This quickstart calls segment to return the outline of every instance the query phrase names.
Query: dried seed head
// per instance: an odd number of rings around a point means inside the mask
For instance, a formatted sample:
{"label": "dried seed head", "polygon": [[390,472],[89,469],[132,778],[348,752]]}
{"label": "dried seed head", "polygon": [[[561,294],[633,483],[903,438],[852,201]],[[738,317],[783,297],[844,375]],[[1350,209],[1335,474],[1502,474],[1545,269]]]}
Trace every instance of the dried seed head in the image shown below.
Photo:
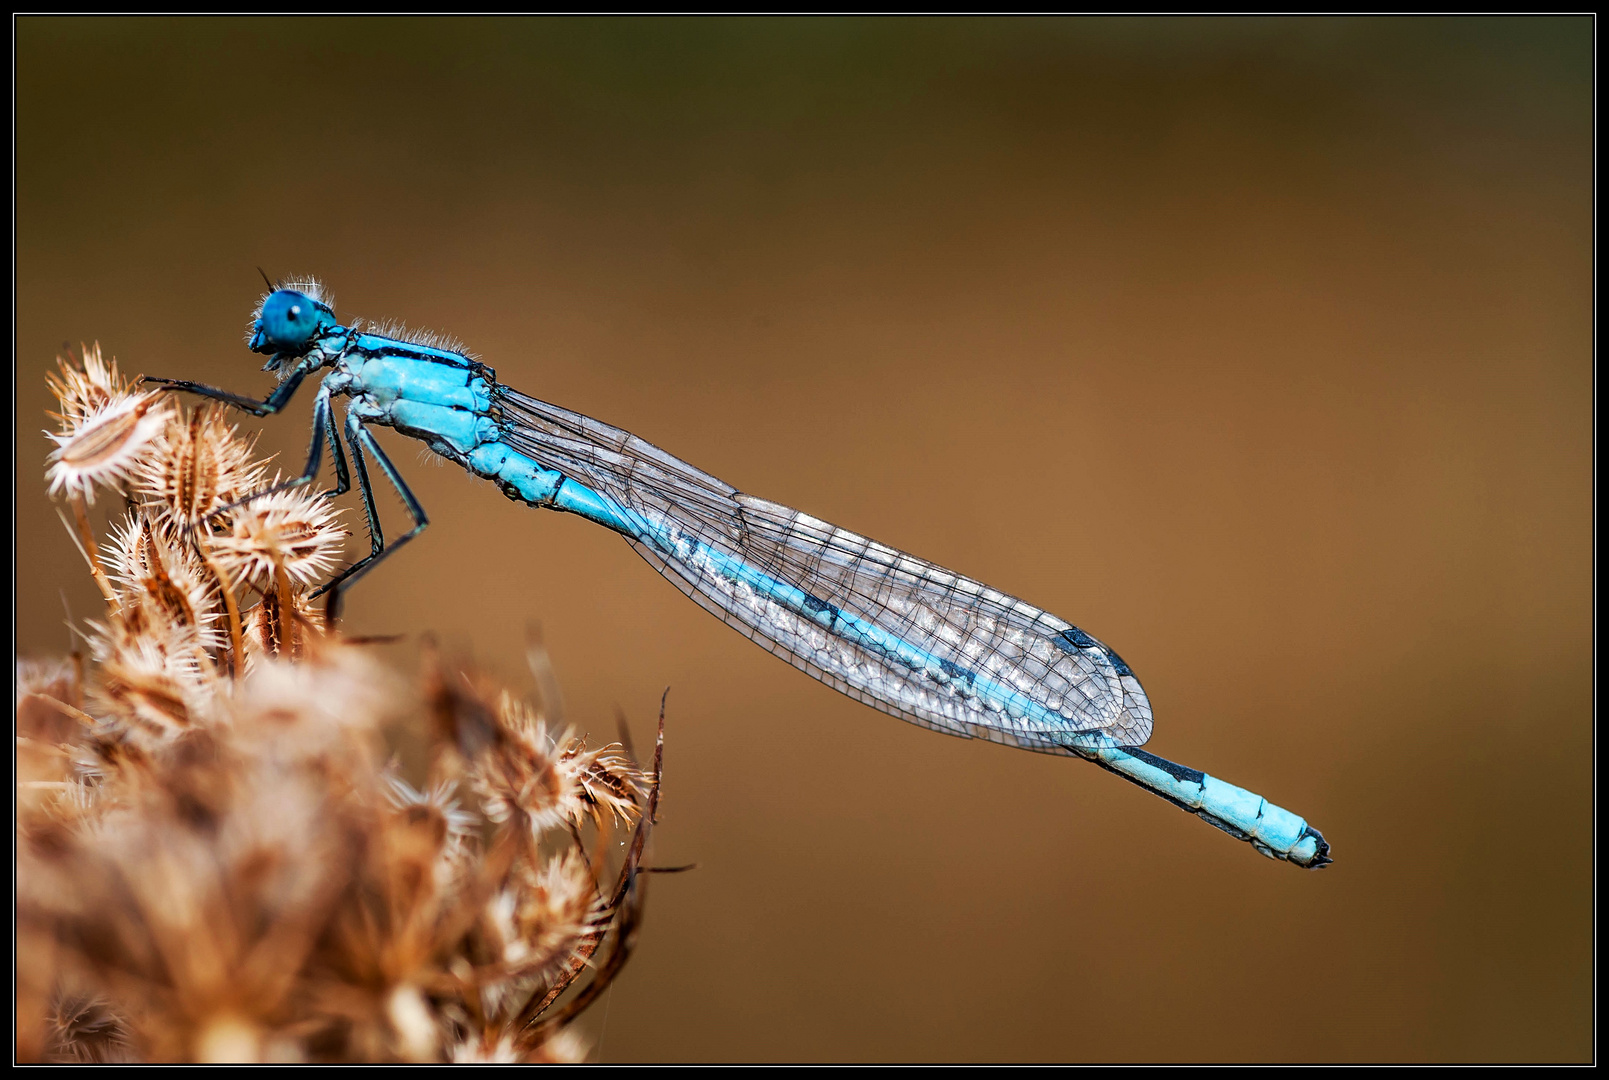
{"label": "dried seed head", "polygon": [[[423,707],[434,722],[419,747],[401,729],[409,714],[396,674],[322,624],[303,585],[333,569],[345,537],[327,500],[301,492],[262,494],[265,470],[215,407],[184,413],[133,389],[90,351],[52,383],[63,408],[52,482],[74,495],[130,478],[141,502],[98,544],[78,503],[82,539],[112,614],[88,636],[93,665],[17,666],[17,1048],[26,1060],[438,1060],[583,1061],[586,1047],[568,1030],[531,1025],[588,970],[594,993],[620,970],[635,932],[639,891],[630,888],[647,832],[622,856],[607,842],[613,821],[636,819],[645,777],[615,746],[594,750],[492,685],[428,666]],[[419,792],[379,763],[421,750],[433,782]],[[592,960],[613,934],[616,949],[603,964]]]}
{"label": "dried seed head", "polygon": [[242,439],[226,419],[222,406],[205,406],[175,416],[167,423],[159,441],[141,463],[136,482],[139,492],[158,506],[162,514],[176,527],[194,527],[207,515],[247,496],[259,488],[267,464],[253,458],[255,436]]}
{"label": "dried seed head", "polygon": [[[60,752],[28,773],[69,788],[91,812],[29,811],[41,827],[20,832],[19,934],[45,942],[57,959],[30,960],[29,1019],[39,1033],[26,1056],[99,1054],[106,1024],[96,1018],[48,1020],[63,971],[108,1000],[137,1057],[180,1060],[323,1058],[335,1060],[579,1060],[586,1048],[561,1031],[538,1043],[525,1013],[598,966],[590,961],[612,930],[631,936],[611,898],[627,894],[625,877],[601,886],[606,859],[569,830],[533,845],[522,817],[497,830],[458,802],[448,781],[419,792],[378,764],[381,725],[396,716],[397,679],[364,651],[325,636],[298,662],[267,658],[243,681],[214,677],[196,689],[158,684],[154,639],[115,623],[97,636],[107,690],[89,699],[90,715],[112,715],[110,735],[83,724],[80,749],[155,727],[174,729],[175,737],[126,739],[98,757],[99,776],[70,785],[77,762]],[[569,738],[545,741],[545,758],[584,772],[610,760]],[[517,723],[523,741],[545,737],[527,710],[488,704],[489,724]],[[502,734],[483,753],[502,753]]]}
{"label": "dried seed head", "polygon": [[20,834],[37,832],[77,818],[82,812],[81,783],[70,746],[63,745],[75,732],[53,730],[50,722],[60,717],[44,703],[28,702],[33,708],[19,708],[17,715],[18,734],[15,740],[14,763],[16,783],[16,825]]}
{"label": "dried seed head", "polygon": [[527,1054],[526,1061],[533,1064],[582,1064],[590,1051],[584,1038],[572,1028],[567,1027],[555,1031],[540,1044]]}
{"label": "dried seed head", "polygon": [[411,985],[404,984],[393,988],[386,998],[385,1012],[395,1038],[397,1051],[404,1060],[423,1062],[434,1061],[440,1042],[439,1026],[420,989]]}
{"label": "dried seed head", "polygon": [[112,530],[106,556],[111,579],[117,583],[123,604],[129,609],[142,608],[152,619],[195,629],[201,649],[216,651],[225,643],[219,625],[223,612],[215,580],[201,563],[191,543],[173,535],[170,528],[154,521],[138,507]]}
{"label": "dried seed head", "polygon": [[204,715],[207,692],[217,675],[193,628],[137,621],[140,609],[134,609],[135,620],[116,620],[110,624],[92,624],[91,648],[100,664],[102,678],[94,696],[99,707],[134,729],[165,737],[187,729]]}
{"label": "dried seed head", "polygon": [[522,819],[535,836],[579,818],[585,808],[571,772],[560,768],[561,751],[543,727],[531,729],[507,731],[495,747],[475,760],[469,770],[470,787],[479,800],[482,813],[490,820],[499,824]]}
{"label": "dried seed head", "polygon": [[380,724],[396,714],[396,680],[361,649],[347,648],[334,638],[326,647],[311,648],[300,660],[261,657],[230,704],[231,725],[239,737],[267,754],[293,753],[304,758],[322,754],[361,762],[364,769],[372,766],[366,744]]}
{"label": "dried seed head", "polygon": [[333,810],[329,780],[311,771],[297,772],[262,763],[232,744],[227,730],[212,727],[169,742],[152,759],[148,779],[122,808],[72,837],[55,858],[69,887],[49,887],[33,874],[20,906],[51,911],[74,964],[130,1012],[144,1055],[163,1060],[230,1059],[269,1051],[270,1033],[320,923],[320,911],[343,881],[348,860],[340,842],[344,820]]}
{"label": "dried seed head", "polygon": [[[36,779],[64,779],[76,773],[75,750],[90,730],[97,726],[95,718],[84,712],[78,664],[73,661],[50,662],[19,659],[16,664],[15,731],[17,738],[17,768],[19,783],[26,773]],[[30,757],[30,768],[23,768],[24,757]],[[35,749],[25,754],[25,743]]]}
{"label": "dried seed head", "polygon": [[639,799],[648,789],[648,781],[642,771],[627,757],[619,744],[611,744],[595,750],[587,750],[584,741],[574,741],[569,745],[560,761],[560,768],[572,774],[588,816],[601,826],[606,815],[626,824],[635,820],[640,812]]}
{"label": "dried seed head", "polygon": [[629,823],[638,816],[638,794],[646,789],[646,778],[616,744],[592,751],[569,731],[555,738],[529,705],[504,692],[495,711],[504,735],[493,749],[475,761],[470,770],[471,788],[481,800],[483,813],[491,820],[502,823],[517,815],[525,819],[536,836],[562,825],[580,826],[586,818],[601,826],[606,817]]}
{"label": "dried seed head", "polygon": [[267,589],[259,603],[244,614],[243,635],[248,673],[263,658],[301,655],[310,639],[323,636],[326,631],[324,615],[305,592],[294,588],[288,591],[288,605],[279,590]]}
{"label": "dried seed head", "polygon": [[507,887],[492,895],[484,915],[489,940],[500,944],[499,959],[512,979],[547,975],[570,960],[582,942],[594,935],[604,904],[590,866],[582,853],[571,847],[536,869],[522,863]]}
{"label": "dried seed head", "polygon": [[80,992],[63,992],[52,1003],[48,1016],[48,1059],[61,1063],[127,1063],[136,1061],[126,1022],[106,1000]]}
{"label": "dried seed head", "polygon": [[19,705],[29,695],[42,694],[76,708],[80,704],[81,676],[78,663],[71,659],[37,660],[18,657],[16,661],[15,678],[16,699]]}
{"label": "dried seed head", "polygon": [[266,588],[274,581],[276,572],[281,570],[294,582],[305,585],[318,579],[335,567],[342,553],[347,532],[336,522],[340,511],[323,495],[292,489],[255,498],[230,513],[230,531],[214,538],[213,546],[220,563],[237,579]]}
{"label": "dried seed head", "polygon": [[417,790],[392,771],[385,776],[388,801],[412,820],[428,822],[432,831],[447,845],[460,845],[476,834],[478,825],[476,816],[461,809],[453,796],[456,785],[451,781],[440,781],[427,792]]}
{"label": "dried seed head", "polygon": [[477,849],[474,842],[479,834],[480,818],[460,808],[453,796],[455,785],[450,781],[439,782],[427,792],[418,791],[392,771],[385,775],[387,800],[401,815],[405,825],[431,838],[435,854],[432,867],[433,880],[437,889],[450,890],[462,876]]}
{"label": "dried seed head", "polygon": [[61,434],[46,433],[58,446],[48,457],[47,477],[52,496],[62,493],[92,501],[96,487],[112,488],[131,478],[139,469],[149,447],[166,426],[169,408],[162,394],[154,392],[133,396],[116,396],[76,420],[68,421],[66,412]]}
{"label": "dried seed head", "polygon": [[47,384],[59,403],[61,412],[52,415],[61,422],[64,432],[70,428],[81,426],[84,419],[116,401],[135,396],[139,378],[121,378],[114,358],[110,363],[103,361],[100,346],[96,345],[81,348],[82,367],[67,359],[56,357],[60,375],[46,375]]}
{"label": "dried seed head", "polygon": [[523,1064],[526,1060],[518,1048],[513,1033],[497,1031],[480,1033],[453,1046],[450,1052],[450,1061],[455,1064]]}

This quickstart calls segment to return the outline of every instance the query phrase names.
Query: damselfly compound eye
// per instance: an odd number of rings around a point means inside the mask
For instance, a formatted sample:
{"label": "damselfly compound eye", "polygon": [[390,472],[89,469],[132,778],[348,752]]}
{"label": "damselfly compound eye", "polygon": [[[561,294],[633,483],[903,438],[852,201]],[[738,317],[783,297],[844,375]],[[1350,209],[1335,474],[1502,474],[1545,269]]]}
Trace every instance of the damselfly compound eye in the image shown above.
{"label": "damselfly compound eye", "polygon": [[326,305],[296,289],[280,289],[265,299],[254,324],[250,347],[257,351],[298,355],[306,351],[325,328],[334,325],[334,317]]}

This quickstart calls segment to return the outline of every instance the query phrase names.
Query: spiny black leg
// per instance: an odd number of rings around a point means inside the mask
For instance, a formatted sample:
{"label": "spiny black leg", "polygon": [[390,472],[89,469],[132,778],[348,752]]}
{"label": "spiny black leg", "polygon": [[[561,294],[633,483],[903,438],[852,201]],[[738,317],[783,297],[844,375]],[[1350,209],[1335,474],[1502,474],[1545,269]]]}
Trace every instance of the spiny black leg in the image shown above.
{"label": "spiny black leg", "polygon": [[[368,429],[361,422],[348,419],[348,439],[354,449],[354,458],[366,487],[366,509],[370,517],[375,543],[371,555],[349,567],[319,591],[344,589],[422,531],[430,522],[417,498],[408,487],[399,472]],[[372,483],[368,479],[364,465],[364,451],[373,458],[400,496],[414,522],[414,527],[387,546],[381,536],[378,516],[373,499]]]}
{"label": "spiny black leg", "polygon": [[321,466],[323,446],[328,432],[336,461],[338,487],[331,494],[342,494],[347,488],[345,461],[334,432],[330,393],[322,388],[315,402],[308,459],[302,474],[266,489],[256,492],[214,511],[206,516],[210,520],[260,498],[311,483],[316,477]]}
{"label": "spiny black leg", "polygon": [[347,462],[337,427],[332,420],[328,429],[329,443],[332,454],[333,464],[337,482],[334,488],[325,493],[328,498],[343,494],[350,489],[350,481]]}
{"label": "spiny black leg", "polygon": [[379,556],[384,548],[384,537],[366,461],[359,438],[362,429],[360,421],[349,413],[346,422],[347,441],[352,445],[353,459],[371,541],[371,551],[369,555],[341,573],[338,578],[322,587],[314,596],[330,588],[338,581],[345,578],[353,569]]}
{"label": "spiny black leg", "polygon": [[293,371],[269,397],[262,401],[206,385],[184,380],[175,380],[144,376],[143,382],[175,390],[193,393],[234,406],[258,416],[263,416],[278,412],[288,403],[308,372],[299,369]]}
{"label": "spiny black leg", "polygon": [[[403,480],[399,472],[361,421],[349,413],[347,421],[347,439],[351,446],[359,484],[370,526],[373,543],[371,554],[348,567],[314,593],[313,597],[329,593],[326,607],[327,619],[332,625],[338,614],[342,592],[381,561],[417,535],[429,524],[428,518],[419,502]],[[401,497],[414,522],[413,528],[385,547],[365,461],[365,452],[371,456]]]}
{"label": "spiny black leg", "polygon": [[352,463],[371,541],[371,552],[344,570],[311,594],[310,600],[328,593],[326,604],[326,624],[333,627],[338,617],[342,590],[338,587],[355,571],[379,557],[384,548],[384,538],[362,447],[358,439],[361,423],[348,412],[346,423],[347,439],[352,448]]}

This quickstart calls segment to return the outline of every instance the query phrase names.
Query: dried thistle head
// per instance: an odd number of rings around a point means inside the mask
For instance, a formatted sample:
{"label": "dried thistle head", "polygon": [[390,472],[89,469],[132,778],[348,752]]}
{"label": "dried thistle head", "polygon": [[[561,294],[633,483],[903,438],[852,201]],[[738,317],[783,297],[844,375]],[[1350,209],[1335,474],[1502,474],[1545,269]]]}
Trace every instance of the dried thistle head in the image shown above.
{"label": "dried thistle head", "polygon": [[185,412],[177,410],[164,427],[158,444],[142,460],[136,479],[137,488],[159,514],[176,527],[193,528],[208,515],[260,489],[267,463],[254,458],[255,437],[242,438],[228,421],[222,405],[202,405]]}
{"label": "dried thistle head", "polygon": [[384,800],[380,786],[379,726],[400,709],[399,699],[405,694],[396,677],[363,649],[345,645],[337,635],[321,639],[300,658],[263,658],[228,701],[229,721],[235,737],[261,754],[295,754],[339,759],[376,777],[364,786],[376,788],[376,802]]}
{"label": "dried thistle head", "polygon": [[47,1021],[49,1026],[46,1056],[52,1060],[73,1064],[134,1063],[137,1059],[126,1021],[107,1000],[91,993],[68,993],[61,995],[52,1002]]}
{"label": "dried thistle head", "polygon": [[46,433],[57,445],[49,456],[48,478],[51,496],[62,494],[92,502],[96,488],[116,488],[134,476],[148,446],[157,438],[167,423],[168,408],[164,395],[155,392],[137,395],[114,397],[81,418],[64,422],[61,433]]}
{"label": "dried thistle head", "polygon": [[305,590],[292,588],[286,594],[276,589],[265,590],[257,604],[243,614],[243,638],[246,651],[246,671],[251,672],[264,657],[301,656],[312,640],[324,636],[326,628],[323,612]]}
{"label": "dried thistle head", "polygon": [[[598,995],[630,953],[642,891],[637,881],[656,783],[618,746],[593,750],[569,730],[555,736],[538,712],[485,681],[446,675],[432,656],[421,695],[317,615],[312,584],[335,568],[345,535],[327,498],[300,490],[263,494],[266,467],[216,408],[176,409],[165,399],[142,394],[88,350],[55,381],[64,432],[51,482],[85,497],[94,485],[130,483],[138,500],[99,543],[82,502],[76,502],[77,539],[109,604],[104,620],[88,624],[89,663],[17,666],[17,1049],[24,1060],[581,1061],[586,1050],[565,1023]],[[422,737],[431,765],[423,777],[382,766],[409,701],[434,724]],[[92,441],[127,430],[106,461],[69,475]],[[608,840],[617,823],[637,824],[623,855]],[[589,970],[594,978],[560,1006],[559,998]],[[615,948],[600,965],[592,957],[612,939]]]}
{"label": "dried thistle head", "polygon": [[165,425],[172,406],[166,394],[137,391],[138,379],[121,377],[115,361],[104,362],[98,344],[82,349],[80,361],[57,357],[59,375],[47,376],[47,383],[59,404],[59,412],[48,414],[59,423],[59,432],[45,432],[56,445],[48,459],[47,477],[51,496],[61,494],[91,502],[97,488],[117,488],[133,477],[148,449]]}
{"label": "dried thistle head", "polygon": [[90,623],[92,653],[99,664],[100,681],[91,696],[101,710],[127,723],[130,729],[164,737],[189,728],[207,713],[218,676],[194,629],[167,624],[150,624],[138,621],[137,608],[135,622],[115,617],[107,623]]}
{"label": "dried thistle head", "polygon": [[583,808],[571,775],[559,767],[562,750],[544,728],[528,730],[503,731],[496,747],[473,762],[468,773],[470,785],[479,802],[481,811],[490,821],[501,823],[514,822],[526,828],[535,836],[579,818]]}
{"label": "dried thistle head", "polygon": [[499,726],[494,748],[471,763],[468,776],[485,814],[493,821],[522,820],[536,836],[561,826],[578,827],[589,820],[596,825],[635,821],[647,779],[616,743],[593,751],[571,731],[555,736],[529,705],[503,692],[487,710]]}
{"label": "dried thistle head", "polygon": [[581,853],[571,848],[541,864],[522,863],[504,887],[489,899],[484,916],[488,940],[501,946],[497,956],[510,980],[549,975],[568,962],[581,942],[596,931],[598,918],[605,913],[606,903],[590,864]]}
{"label": "dried thistle head", "polygon": [[140,609],[148,619],[166,622],[176,629],[191,628],[196,634],[198,647],[211,653],[223,648],[224,641],[219,624],[224,615],[217,581],[201,561],[193,542],[174,534],[172,527],[146,513],[143,508],[135,508],[112,530],[105,553],[111,580],[118,586],[126,619],[136,617],[128,613]]}
{"label": "dried thistle head", "polygon": [[79,746],[97,722],[78,707],[82,704],[79,665],[70,661],[55,663],[19,660],[16,669],[16,736],[17,828],[23,832],[79,821],[90,810],[94,794],[86,789],[89,771]]}
{"label": "dried thistle head", "polygon": [[210,1060],[221,1056],[262,1058],[285,1022],[298,971],[319,928],[318,914],[341,877],[346,857],[337,794],[314,772],[258,766],[220,731],[196,731],[172,740],[153,759],[149,780],[128,794],[125,805],[65,842],[49,858],[56,876],[35,867],[24,895],[27,920],[47,918],[63,932],[65,964],[81,981],[97,988],[127,1017],[145,1059]]}
{"label": "dried thistle head", "polygon": [[[56,1060],[580,1060],[585,1050],[562,1026],[567,1013],[540,1022],[613,934],[617,951],[598,969],[606,984],[629,948],[640,890],[632,887],[647,823],[643,820],[618,872],[608,871],[607,829],[588,848],[572,822],[539,845],[521,814],[499,824],[459,797],[467,772],[418,788],[381,763],[389,722],[407,709],[405,689],[363,649],[326,634],[299,661],[264,656],[246,679],[176,677],[158,667],[143,634],[131,645],[109,636],[85,712],[67,727],[35,718],[26,730],[43,735],[40,777],[68,781],[88,810],[75,816],[47,806],[30,813],[19,837],[19,1022],[29,1022],[26,1057]],[[552,762],[596,760],[568,736],[547,747]],[[29,683],[69,692],[62,673],[40,670]],[[622,753],[616,772],[641,775]],[[505,701],[494,708],[505,716],[524,715]]]}
{"label": "dried thistle head", "polygon": [[448,878],[458,873],[463,860],[480,834],[481,820],[479,816],[460,807],[456,796],[456,784],[452,781],[439,782],[427,791],[416,790],[394,771],[387,771],[388,799],[410,826],[423,829],[435,844],[438,856],[435,869],[438,875]]}
{"label": "dried thistle head", "polygon": [[119,374],[115,358],[108,363],[103,360],[99,342],[91,346],[81,347],[79,361],[57,356],[58,374],[47,374],[45,382],[59,402],[60,413],[51,414],[64,428],[81,426],[85,418],[117,400],[136,397],[139,377],[125,378]]}
{"label": "dried thistle head", "polygon": [[584,739],[574,739],[566,746],[559,765],[572,776],[586,816],[601,826],[605,818],[628,825],[638,817],[640,800],[646,796],[650,784],[647,776],[618,743],[589,750]]}
{"label": "dried thistle head", "polygon": [[324,577],[338,564],[348,534],[338,523],[339,510],[324,496],[301,489],[290,489],[259,496],[230,512],[229,530],[214,537],[213,546],[222,565],[239,581],[268,587],[280,572],[296,583],[305,585]]}
{"label": "dried thistle head", "polygon": [[[43,697],[65,705],[76,711],[82,700],[83,678],[82,657],[76,655],[71,658],[44,660],[17,658],[15,670],[16,707],[20,718],[25,714],[25,703],[31,699]],[[65,733],[73,731],[75,726],[71,721],[65,724],[57,717],[53,731]],[[32,733],[29,726],[18,726],[19,733]],[[54,717],[57,711],[53,709],[49,711]]]}

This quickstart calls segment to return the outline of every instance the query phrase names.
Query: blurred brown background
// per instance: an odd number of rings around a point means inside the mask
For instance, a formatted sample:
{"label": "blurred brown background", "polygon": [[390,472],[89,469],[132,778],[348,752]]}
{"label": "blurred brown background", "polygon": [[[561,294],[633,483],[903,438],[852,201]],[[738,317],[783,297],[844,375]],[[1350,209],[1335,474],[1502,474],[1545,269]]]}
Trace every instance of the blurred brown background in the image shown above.
{"label": "blurred brown background", "polygon": [[[602,1059],[1585,1060],[1592,1053],[1592,25],[1590,21],[349,21],[38,20],[17,23],[17,634],[24,655],[66,650],[65,616],[92,616],[97,595],[42,492],[44,376],[63,342],[99,341],[128,368],[264,393],[272,385],[240,337],[266,271],[326,279],[344,317],[395,318],[460,336],[512,385],[635,431],[725,480],[933,559],[1056,612],[1113,644],[1144,678],[1158,716],[1153,748],[1303,813],[1333,841],[1337,865],[1317,875],[1274,862],[1083,763],[940,737],[866,709],[782,665],[694,607],[612,536],[578,519],[532,511],[383,434],[434,518],[431,530],[350,596],[356,632],[434,633],[523,686],[523,626],[540,621],[576,721],[607,736],[620,706],[644,733],[669,684],[666,806],[657,857],[700,869],[653,883],[639,955],[586,1024]],[[299,464],[311,401],[306,393],[264,438]]]}

